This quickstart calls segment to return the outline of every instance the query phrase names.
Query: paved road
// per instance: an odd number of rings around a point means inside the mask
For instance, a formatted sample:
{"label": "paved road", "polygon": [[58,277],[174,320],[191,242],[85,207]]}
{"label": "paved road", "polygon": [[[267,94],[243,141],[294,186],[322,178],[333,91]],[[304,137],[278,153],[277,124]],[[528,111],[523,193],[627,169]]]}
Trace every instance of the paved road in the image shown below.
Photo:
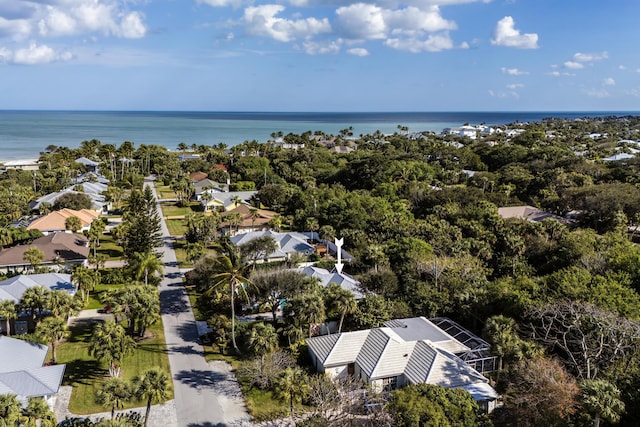
{"label": "paved road", "polygon": [[[164,241],[161,250],[165,276],[159,288],[160,292],[161,311],[174,386],[176,411],[179,427],[223,427],[243,425],[252,425],[239,386],[228,364],[223,362],[207,363],[203,356],[203,349],[198,339],[194,316],[182,282],[173,246],[173,240],[170,236],[163,218],[161,222]],[[153,185],[148,179],[145,185]]]}

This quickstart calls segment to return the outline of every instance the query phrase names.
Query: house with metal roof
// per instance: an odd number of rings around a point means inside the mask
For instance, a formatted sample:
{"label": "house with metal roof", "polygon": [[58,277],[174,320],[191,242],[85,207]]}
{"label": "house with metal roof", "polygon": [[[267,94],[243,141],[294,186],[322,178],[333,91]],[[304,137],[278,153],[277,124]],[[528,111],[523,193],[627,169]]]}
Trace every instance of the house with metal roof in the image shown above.
{"label": "house with metal roof", "polygon": [[410,384],[425,383],[451,388],[460,388],[469,391],[477,402],[487,411],[493,410],[498,395],[483,375],[459,357],[457,353],[466,353],[471,349],[423,317],[400,319],[389,322],[382,328],[313,337],[307,340],[310,357],[317,371],[328,375],[333,378],[351,375],[356,377],[380,391],[390,391]]}
{"label": "house with metal roof", "polygon": [[266,254],[264,258],[265,262],[283,261],[289,259],[292,255],[297,254],[308,256],[315,252],[315,246],[307,242],[305,235],[293,232],[283,233],[272,231],[259,231],[234,235],[229,239],[235,246],[240,246],[256,238],[266,236],[271,236],[277,244],[278,248],[270,254]]}
{"label": "house with metal roof", "polygon": [[330,271],[326,269],[313,266],[304,266],[297,269],[307,276],[317,278],[322,286],[328,286],[332,283],[335,283],[344,289],[352,291],[357,299],[361,298],[364,296],[360,288],[360,282],[351,276],[345,273],[340,273],[335,270]]}
{"label": "house with metal roof", "polygon": [[0,394],[15,394],[25,406],[29,397],[41,397],[46,400],[50,407],[53,408],[55,397],[61,385],[66,365],[59,365],[43,366],[48,352],[47,346],[23,340],[0,336]]}

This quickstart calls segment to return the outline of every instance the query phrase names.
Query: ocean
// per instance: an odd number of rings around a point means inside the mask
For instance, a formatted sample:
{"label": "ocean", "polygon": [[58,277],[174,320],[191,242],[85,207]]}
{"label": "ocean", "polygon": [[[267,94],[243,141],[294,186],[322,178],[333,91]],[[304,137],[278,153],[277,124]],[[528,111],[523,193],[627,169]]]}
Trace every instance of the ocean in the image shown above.
{"label": "ocean", "polygon": [[473,124],[500,125],[517,122],[539,121],[551,117],[568,118],[638,115],[637,112],[427,112],[387,113],[316,113],[258,112],[154,112],[132,111],[0,111],[0,161],[35,158],[50,145],[77,148],[83,140],[98,139],[104,144],[120,145],[123,141],[132,141],[137,148],[140,144],[165,146],[171,150],[176,150],[179,143],[202,145],[214,145],[222,142],[230,146],[253,140],[266,143],[272,133],[282,132],[299,134],[308,131],[322,131],[328,134],[338,134],[341,129],[352,127],[354,136],[373,133],[377,130],[387,135],[398,130],[398,125],[407,126],[410,132],[425,131],[439,132],[448,127],[456,127],[466,123]]}

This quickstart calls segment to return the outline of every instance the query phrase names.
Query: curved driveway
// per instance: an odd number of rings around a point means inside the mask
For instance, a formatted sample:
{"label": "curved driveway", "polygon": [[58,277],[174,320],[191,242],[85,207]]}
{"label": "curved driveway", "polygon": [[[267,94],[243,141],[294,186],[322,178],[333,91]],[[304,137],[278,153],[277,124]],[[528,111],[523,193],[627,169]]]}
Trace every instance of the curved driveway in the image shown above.
{"label": "curved driveway", "polygon": [[[203,356],[203,347],[199,342],[193,313],[184,287],[173,247],[173,239],[170,235],[160,209],[160,203],[158,199],[158,209],[160,214],[163,237],[163,244],[160,250],[164,264],[164,277],[159,288],[160,293],[161,313],[173,380],[177,418],[180,427],[221,427],[247,425],[252,425],[238,384],[229,364],[222,362],[207,363]],[[150,185],[156,195],[152,180],[146,179],[145,185]]]}

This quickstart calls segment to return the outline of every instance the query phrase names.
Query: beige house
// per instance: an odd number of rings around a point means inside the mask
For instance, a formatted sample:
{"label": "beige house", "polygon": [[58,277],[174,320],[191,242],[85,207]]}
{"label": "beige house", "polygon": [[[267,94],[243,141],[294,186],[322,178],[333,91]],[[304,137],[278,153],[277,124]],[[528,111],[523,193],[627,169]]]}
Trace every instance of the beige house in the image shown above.
{"label": "beige house", "polygon": [[78,231],[88,230],[90,227],[92,222],[99,217],[99,213],[93,210],[86,209],[76,210],[65,208],[64,209],[52,212],[33,221],[26,228],[29,230],[38,230],[45,234],[67,231],[66,224],[67,219],[75,216],[81,221],[81,227]]}
{"label": "beige house", "polygon": [[74,234],[62,232],[58,232],[49,234],[34,240],[31,244],[25,245],[20,245],[0,250],[0,273],[17,272],[19,273],[32,270],[31,265],[24,259],[24,255],[27,249],[35,247],[41,250],[44,256],[40,266],[49,267],[56,271],[69,270],[75,265],[82,265],[86,264],[90,249],[88,239],[84,236],[80,234]]}
{"label": "beige house", "polygon": [[[227,234],[231,235],[256,231],[265,231],[269,229],[269,222],[277,215],[276,212],[252,207],[244,204],[241,204],[236,207],[220,214],[221,220],[220,228],[223,234]],[[256,209],[254,218],[252,209]],[[234,218],[239,219],[237,222]]]}

